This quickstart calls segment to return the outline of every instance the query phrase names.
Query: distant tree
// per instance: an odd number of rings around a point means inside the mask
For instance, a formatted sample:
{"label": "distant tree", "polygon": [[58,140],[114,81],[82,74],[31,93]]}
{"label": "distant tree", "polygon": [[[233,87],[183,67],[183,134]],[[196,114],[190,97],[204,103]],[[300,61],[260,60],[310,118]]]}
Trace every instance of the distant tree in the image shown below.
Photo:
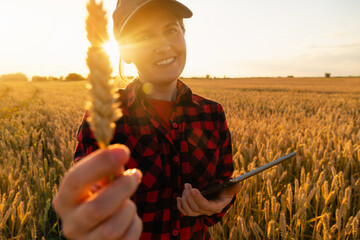
{"label": "distant tree", "polygon": [[29,78],[25,74],[18,72],[20,73],[14,73],[1,75],[0,77],[0,81],[29,81]]}
{"label": "distant tree", "polygon": [[210,79],[212,77],[208,74],[206,74],[205,78],[208,79]]}
{"label": "distant tree", "polygon": [[288,75],[287,78],[294,78],[294,76],[292,75]]}
{"label": "distant tree", "polygon": [[50,76],[48,78],[49,81],[59,81],[60,79],[56,77]]}
{"label": "distant tree", "polygon": [[69,74],[65,77],[66,82],[67,81],[75,81],[82,80],[86,79],[81,75],[76,73],[71,73]]}
{"label": "distant tree", "polygon": [[331,73],[325,73],[325,78],[330,78],[331,77]]}
{"label": "distant tree", "polygon": [[36,76],[36,75],[32,77],[31,81],[34,82],[42,82],[50,80],[47,78],[49,77],[43,76]]}

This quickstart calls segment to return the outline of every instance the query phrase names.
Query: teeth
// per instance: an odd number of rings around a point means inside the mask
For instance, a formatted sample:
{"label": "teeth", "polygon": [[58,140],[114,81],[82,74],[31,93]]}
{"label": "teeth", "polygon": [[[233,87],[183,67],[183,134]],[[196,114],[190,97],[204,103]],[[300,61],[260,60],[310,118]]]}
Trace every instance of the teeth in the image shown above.
{"label": "teeth", "polygon": [[156,65],[160,66],[168,64],[174,61],[175,59],[175,57],[173,57],[163,60],[160,61],[155,63]]}

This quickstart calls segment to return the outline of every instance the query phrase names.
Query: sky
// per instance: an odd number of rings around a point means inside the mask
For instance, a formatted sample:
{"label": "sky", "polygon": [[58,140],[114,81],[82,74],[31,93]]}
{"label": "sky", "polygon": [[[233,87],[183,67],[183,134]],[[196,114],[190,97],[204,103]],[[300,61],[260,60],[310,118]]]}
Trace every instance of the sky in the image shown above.
{"label": "sky", "polygon": [[[354,0],[201,0],[179,0],[193,11],[193,17],[185,20],[187,48],[187,62],[182,77],[201,77],[208,74],[219,77],[275,77],[292,75],[296,77],[324,76],[325,71],[334,76],[360,75],[360,0]],[[30,77],[35,75],[60,77],[74,72],[86,76],[88,72],[85,59],[89,44],[86,38],[85,24],[87,0],[0,0],[0,74],[23,72]],[[109,22],[108,26],[111,40],[108,46],[115,76],[118,72],[118,52],[112,36],[112,21],[111,16],[116,4],[116,0],[104,0],[104,7],[108,13]],[[126,72],[130,75],[135,74],[135,66],[126,66]]]}

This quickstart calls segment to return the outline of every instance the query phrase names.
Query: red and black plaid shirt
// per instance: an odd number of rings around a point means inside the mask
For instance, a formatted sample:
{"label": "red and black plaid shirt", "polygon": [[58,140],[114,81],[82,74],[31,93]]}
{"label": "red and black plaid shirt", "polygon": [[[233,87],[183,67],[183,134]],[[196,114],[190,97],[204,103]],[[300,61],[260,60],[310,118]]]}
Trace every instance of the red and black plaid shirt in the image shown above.
{"label": "red and black plaid shirt", "polygon": [[[203,216],[193,217],[183,216],[177,208],[176,198],[182,194],[185,182],[200,190],[211,184],[229,179],[233,172],[231,140],[223,109],[220,104],[192,93],[190,89],[178,79],[178,95],[173,112],[170,118],[170,131],[168,131],[162,119],[148,103],[140,81],[136,80],[120,91],[123,116],[116,124],[116,130],[112,143],[119,143],[124,144],[131,150],[131,158],[125,168],[139,168],[143,174],[143,179],[132,199],[136,203],[139,215],[143,222],[143,231],[141,239],[211,239],[206,226],[211,226],[220,220],[228,209],[230,204],[221,213],[210,216]],[[78,142],[75,155],[75,163],[87,155],[96,150],[98,146],[88,125],[85,115],[77,136]]]}

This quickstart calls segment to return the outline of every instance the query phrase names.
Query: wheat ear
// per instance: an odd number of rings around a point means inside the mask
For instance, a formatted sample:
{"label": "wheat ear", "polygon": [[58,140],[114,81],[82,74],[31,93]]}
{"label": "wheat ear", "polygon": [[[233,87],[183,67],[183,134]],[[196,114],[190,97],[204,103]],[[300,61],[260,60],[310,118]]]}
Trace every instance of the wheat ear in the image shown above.
{"label": "wheat ear", "polygon": [[110,143],[114,134],[115,124],[114,122],[121,117],[121,112],[116,100],[119,96],[115,93],[115,89],[111,80],[111,76],[112,70],[109,58],[104,49],[103,45],[108,39],[106,11],[104,10],[102,0],[98,5],[94,0],[90,0],[87,5],[88,15],[86,22],[87,37],[91,45],[88,50],[87,55],[87,63],[90,73],[88,77],[89,85],[90,100],[87,104],[86,108],[88,111],[89,116],[87,120],[98,144],[100,148],[106,148]]}

